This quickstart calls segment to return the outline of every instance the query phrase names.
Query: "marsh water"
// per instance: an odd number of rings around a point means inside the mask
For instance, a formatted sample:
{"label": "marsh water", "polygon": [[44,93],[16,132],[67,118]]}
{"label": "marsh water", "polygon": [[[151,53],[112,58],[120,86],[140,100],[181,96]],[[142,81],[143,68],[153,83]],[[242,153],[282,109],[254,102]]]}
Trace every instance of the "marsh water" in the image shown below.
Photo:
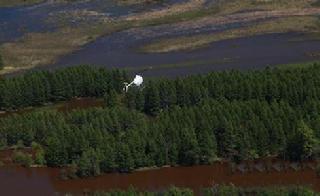
{"label": "marsh water", "polygon": [[[164,6],[185,1],[186,0],[171,0],[159,1],[140,4],[126,5],[119,4],[114,0],[104,0],[76,1],[67,3],[51,0],[46,0],[41,3],[34,5],[28,6],[0,7],[0,44],[6,42],[17,40],[28,33],[37,32],[47,32],[54,31],[60,25],[59,20],[59,16],[63,16],[63,14],[67,14],[73,11],[92,11],[103,14],[107,17],[113,18],[152,9],[157,9]],[[71,20],[63,21],[70,26],[76,25],[82,21]],[[89,17],[85,22],[89,23],[96,19],[95,17]]]}
{"label": "marsh water", "polygon": [[[65,56],[53,65],[49,65],[43,69],[57,68],[82,64],[90,64],[98,66],[128,68],[133,72],[142,72],[147,76],[175,76],[206,72],[216,70],[237,69],[241,70],[252,69],[259,69],[277,64],[281,64],[320,60],[320,40],[305,39],[306,35],[294,33],[284,34],[272,34],[217,42],[205,48],[196,50],[154,54],[141,53],[137,49],[144,44],[150,41],[162,38],[193,34],[197,32],[206,33],[245,25],[236,23],[226,26],[212,26],[207,29],[196,29],[186,32],[179,31],[168,33],[160,27],[152,27],[145,29],[150,33],[145,36],[140,31],[130,30],[103,37],[75,52]],[[280,171],[273,169],[266,171],[255,169],[251,171],[232,170],[227,163],[217,163],[210,166],[171,167],[140,171],[127,174],[115,173],[105,174],[101,176],[82,179],[62,180],[60,176],[60,168],[24,168],[13,166],[0,167],[0,185],[1,195],[55,195],[67,193],[81,194],[85,192],[107,190],[121,188],[125,189],[131,186],[136,187],[141,190],[160,191],[172,185],[191,188],[198,193],[200,188],[221,184],[232,184],[245,187],[283,185],[307,185],[320,192],[320,179],[314,170],[314,162],[312,167],[288,167]],[[41,32],[54,31],[58,24],[50,23],[49,19],[54,14],[62,11],[79,10],[92,10],[104,13],[108,16],[115,17],[150,9],[157,8],[164,4],[152,4],[142,7],[138,5],[130,6],[121,6],[112,1],[94,0],[71,4],[55,3],[49,1],[31,6],[7,8],[0,8],[0,43],[17,40],[29,32]],[[56,109],[63,112],[86,107],[98,107],[103,104],[101,100],[83,99],[75,99],[71,101],[56,107]],[[184,0],[170,0],[164,3],[174,3]],[[17,113],[27,112],[31,110],[12,112]],[[158,36],[157,32],[165,33]],[[10,114],[6,113],[0,116],[5,116]]]}
{"label": "marsh water", "polygon": [[146,76],[178,76],[199,73],[205,73],[211,71],[234,69],[242,70],[255,69],[259,69],[276,65],[320,60],[320,55],[311,55],[320,53],[320,40],[309,39],[305,39],[308,35],[296,33],[278,34],[272,34],[249,37],[216,42],[205,48],[189,51],[184,51],[164,53],[141,53],[136,49],[148,41],[144,37],[136,35],[130,31],[119,33],[99,39],[97,41],[86,46],[80,50],[61,58],[56,64],[49,66],[52,68],[83,64],[87,64],[108,67],[128,68],[134,72],[142,72]]}
{"label": "marsh water", "polygon": [[[139,73],[145,76],[165,76],[169,77],[182,76],[192,74],[205,73],[210,71],[234,69],[242,70],[253,69],[259,69],[280,64],[296,63],[310,61],[316,61],[320,60],[320,39],[309,39],[307,34],[299,33],[271,34],[227,40],[216,42],[204,48],[193,50],[163,53],[144,53],[139,50],[140,47],[150,42],[165,38],[174,38],[180,36],[185,36],[218,32],[224,30],[253,25],[259,20],[245,23],[232,23],[224,25],[211,25],[200,27],[202,28],[189,26],[182,29],[170,24],[133,29],[123,31],[99,38],[76,51],[61,57],[53,64],[48,65],[36,68],[34,69],[52,69],[83,64],[89,64],[95,66],[100,66],[110,68],[125,68],[134,73]],[[61,13],[66,13],[74,11],[93,11],[114,18],[137,12],[163,7],[165,5],[188,1],[186,0],[167,0],[156,3],[129,5],[119,5],[115,1],[93,0],[88,1],[78,1],[71,3],[65,3],[50,1],[45,1],[42,3],[30,6],[24,6],[9,8],[0,8],[0,43],[8,42],[16,40],[30,32],[42,32],[53,31],[59,26],[59,22],[50,20]],[[69,25],[77,25],[77,21],[71,20]],[[95,20],[93,16],[87,20]]]}
{"label": "marsh water", "polygon": [[231,184],[243,187],[261,187],[278,185],[304,185],[309,186],[315,190],[320,192],[320,178],[316,175],[315,171],[309,168],[305,168],[298,171],[289,168],[285,170],[281,171],[272,170],[263,172],[255,171],[248,172],[232,171],[227,163],[217,163],[209,166],[177,167],[156,169],[152,170],[138,171],[127,174],[115,173],[105,174],[101,176],[82,179],[61,180],[59,176],[59,169],[55,168],[28,168],[10,167],[0,168],[0,189],[2,194],[7,195],[18,195],[23,192],[26,195],[57,195],[66,193],[81,194],[93,191],[106,191],[114,189],[126,189],[133,186],[140,190],[160,191],[171,186],[186,187],[193,189],[197,194],[202,187],[208,187],[219,184]]}

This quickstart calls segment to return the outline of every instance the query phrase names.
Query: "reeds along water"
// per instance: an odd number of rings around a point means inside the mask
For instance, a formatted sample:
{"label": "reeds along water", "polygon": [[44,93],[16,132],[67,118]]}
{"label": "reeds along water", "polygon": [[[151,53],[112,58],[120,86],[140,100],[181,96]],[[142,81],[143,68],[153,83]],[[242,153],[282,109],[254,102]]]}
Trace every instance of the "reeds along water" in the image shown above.
{"label": "reeds along water", "polygon": [[273,158],[275,159],[267,158],[269,159],[263,159],[251,161],[244,161],[238,164],[229,164],[230,168],[233,173],[239,172],[244,174],[248,173],[252,173],[258,172],[262,173],[275,172],[285,172],[296,171],[296,172],[305,170],[309,170],[316,171],[316,168],[318,164],[317,161],[311,161],[295,162],[291,162]]}

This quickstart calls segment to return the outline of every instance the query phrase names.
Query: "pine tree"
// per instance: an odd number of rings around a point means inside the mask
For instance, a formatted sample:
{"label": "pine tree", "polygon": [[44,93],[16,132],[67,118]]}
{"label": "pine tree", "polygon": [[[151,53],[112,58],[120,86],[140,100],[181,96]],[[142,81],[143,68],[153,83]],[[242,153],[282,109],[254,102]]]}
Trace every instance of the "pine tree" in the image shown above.
{"label": "pine tree", "polygon": [[0,70],[3,69],[4,65],[3,59],[1,53],[0,55]]}
{"label": "pine tree", "polygon": [[117,161],[119,165],[119,170],[122,171],[129,171],[133,170],[135,166],[134,165],[134,161],[131,154],[129,147],[126,143],[122,142],[120,142],[117,146],[118,151],[117,156]]}
{"label": "pine tree", "polygon": [[149,83],[149,84],[146,91],[145,100],[145,112],[150,115],[154,116],[158,114],[160,110],[160,100],[158,88],[152,83]]}
{"label": "pine tree", "polygon": [[200,156],[201,154],[200,161],[203,163],[212,163],[217,156],[217,145],[215,136],[213,132],[214,131],[210,129],[209,123],[203,120],[199,122],[197,133],[198,142],[200,150]]}
{"label": "pine tree", "polygon": [[143,112],[144,110],[145,101],[144,98],[145,98],[143,93],[142,91],[138,89],[136,92],[135,101],[135,108],[139,111]]}
{"label": "pine tree", "polygon": [[101,162],[101,169],[104,173],[105,172],[113,171],[119,167],[116,159],[117,157],[117,150],[115,147],[115,143],[113,135],[107,134],[104,138],[101,148],[101,155],[102,153]]}
{"label": "pine tree", "polygon": [[117,93],[114,89],[109,90],[111,91],[105,93],[104,96],[104,102],[107,107],[113,107],[119,105],[120,101]]}
{"label": "pine tree", "polygon": [[90,148],[85,151],[82,154],[80,158],[77,163],[78,167],[78,171],[77,172],[79,176],[95,176],[100,174],[101,173],[100,168],[100,160],[99,153],[94,150],[93,148]]}
{"label": "pine tree", "polygon": [[288,143],[287,150],[287,152],[286,152],[290,159],[295,160],[301,160],[310,159],[314,154],[319,142],[315,137],[312,129],[307,126],[303,121],[300,121],[297,126],[297,130],[295,134],[291,137]]}
{"label": "pine tree", "polygon": [[126,107],[132,109],[136,109],[136,89],[134,88],[128,88],[130,89],[126,92],[125,97],[125,103]]}
{"label": "pine tree", "polygon": [[163,109],[165,109],[175,104],[176,102],[176,94],[175,89],[172,83],[167,82],[164,82],[160,83],[160,90],[159,94],[160,98],[160,107]]}
{"label": "pine tree", "polygon": [[63,142],[61,142],[57,136],[53,136],[53,137],[48,138],[46,142],[47,148],[46,146],[46,151],[45,155],[46,161],[49,166],[61,166],[65,164],[68,159],[66,150],[65,149]]}
{"label": "pine tree", "polygon": [[199,160],[199,153],[200,151],[199,146],[194,129],[190,128],[186,128],[181,130],[181,135],[183,144],[180,145],[181,147],[179,155],[179,160],[180,164],[189,165],[191,165],[198,164]]}

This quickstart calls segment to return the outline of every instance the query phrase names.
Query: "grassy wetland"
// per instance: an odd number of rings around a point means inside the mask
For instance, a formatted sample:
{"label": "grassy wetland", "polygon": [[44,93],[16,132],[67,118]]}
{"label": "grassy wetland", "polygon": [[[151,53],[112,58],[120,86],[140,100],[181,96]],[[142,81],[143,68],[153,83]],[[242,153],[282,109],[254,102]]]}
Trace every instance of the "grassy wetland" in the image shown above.
{"label": "grassy wetland", "polygon": [[270,21],[263,22],[247,27],[228,30],[216,33],[202,35],[202,34],[191,36],[187,36],[168,39],[162,39],[146,45],[140,48],[140,51],[145,52],[154,52],[158,53],[175,51],[184,50],[190,50],[208,46],[208,45],[213,43],[219,41],[238,38],[264,34],[277,33],[302,32],[308,34],[312,34],[314,38],[320,38],[317,33],[320,33],[320,21],[318,17],[314,17],[310,16],[299,17],[295,16],[296,17],[290,17],[284,18],[274,19]]}
{"label": "grassy wetland", "polygon": [[10,7],[17,6],[26,5],[30,5],[42,2],[44,0],[1,0],[0,3],[0,7]]}
{"label": "grassy wetland", "polygon": [[[103,36],[127,29],[173,22],[189,19],[194,17],[200,13],[192,11],[185,11],[190,9],[192,3],[190,3],[184,8],[185,4],[175,5],[179,8],[174,7],[169,10],[164,9],[154,17],[150,18],[149,13],[145,13],[145,15],[137,17],[134,16],[126,17],[116,20],[111,20],[103,15],[98,22],[93,24],[83,24],[75,28],[70,27],[63,21],[59,21],[61,28],[53,32],[37,33],[29,33],[16,41],[2,44],[0,47],[0,51],[3,57],[5,65],[4,69],[0,71],[0,73],[8,73],[23,69],[28,69],[33,67],[52,63],[61,56],[69,53],[80,48],[86,44],[92,42],[98,37]],[[175,15],[181,11],[181,15]]]}
{"label": "grassy wetland", "polygon": [[[218,41],[272,33],[303,32],[307,34],[312,33],[317,33],[319,30],[319,20],[320,8],[316,6],[318,1],[312,0],[291,0],[287,1],[283,0],[272,0],[268,1],[258,0],[253,1],[245,0],[215,1],[192,0],[169,4],[163,7],[120,15],[113,17],[103,12],[85,9],[81,10],[76,9],[73,11],[67,10],[62,12],[49,14],[50,18],[46,21],[58,26],[53,30],[41,32],[27,32],[22,36],[13,41],[3,42],[0,46],[0,52],[3,58],[4,66],[0,73],[1,74],[13,73],[19,71],[56,63],[62,57],[83,49],[101,37],[106,37],[129,30],[143,32],[147,35],[149,27],[156,27],[163,28],[163,31],[159,31],[157,37],[153,37],[141,46],[130,46],[130,48],[137,48],[138,52],[149,53],[158,53],[197,49],[203,47],[207,46],[214,42]],[[220,32],[208,32],[201,29],[210,28],[216,26],[237,24],[235,23],[242,23],[244,27],[228,28]],[[178,32],[179,28],[183,35],[173,36],[167,36],[174,30]],[[128,6],[145,3],[146,2],[131,2]],[[120,1],[115,4],[122,4]]]}
{"label": "grassy wetland", "polygon": [[142,195],[142,191],[151,191],[161,195],[200,195],[203,187],[207,187],[205,195],[272,195],[276,194],[313,195],[320,191],[320,13],[319,0],[127,0],[47,0],[34,4],[27,0],[25,5],[16,0],[11,3],[18,6],[0,6],[0,75],[0,112],[0,190],[3,195],[107,195],[110,190],[121,189],[109,194]]}

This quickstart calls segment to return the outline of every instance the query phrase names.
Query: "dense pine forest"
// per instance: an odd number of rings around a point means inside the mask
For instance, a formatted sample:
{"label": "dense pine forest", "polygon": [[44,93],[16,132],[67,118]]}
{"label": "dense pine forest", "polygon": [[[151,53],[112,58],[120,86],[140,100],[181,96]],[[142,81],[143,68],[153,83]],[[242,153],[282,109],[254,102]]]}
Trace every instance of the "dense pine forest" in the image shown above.
{"label": "dense pine forest", "polygon": [[106,107],[72,111],[68,113],[61,113],[53,110],[33,112],[21,115],[13,115],[0,119],[0,147],[17,145],[32,146],[36,149],[36,163],[55,167],[68,165],[75,169],[74,173],[79,176],[90,176],[112,171],[130,171],[137,168],[148,166],[208,164],[220,159],[237,161],[272,156],[298,161],[318,158],[319,151],[320,121],[320,64],[315,64],[304,68],[270,69],[259,71],[237,72],[239,71],[216,72],[205,75],[174,79],[151,79],[145,83],[143,87],[133,87],[126,93],[122,92],[123,82],[128,80],[127,74],[119,70],[110,71],[85,66],[70,68],[54,72],[35,72],[13,78],[5,78],[0,81],[0,105],[3,110],[10,110],[28,106],[34,106],[75,97],[104,97]]}
{"label": "dense pine forest", "polygon": [[107,91],[116,91],[117,93],[121,93],[123,87],[123,83],[126,79],[126,73],[118,70],[109,71],[105,69],[90,68],[89,66],[79,66],[81,67],[68,68],[54,72],[40,71],[32,72],[16,77],[0,79],[0,110],[12,110],[29,106],[33,106],[42,105],[49,102],[53,102],[67,100],[73,97],[102,97]]}

